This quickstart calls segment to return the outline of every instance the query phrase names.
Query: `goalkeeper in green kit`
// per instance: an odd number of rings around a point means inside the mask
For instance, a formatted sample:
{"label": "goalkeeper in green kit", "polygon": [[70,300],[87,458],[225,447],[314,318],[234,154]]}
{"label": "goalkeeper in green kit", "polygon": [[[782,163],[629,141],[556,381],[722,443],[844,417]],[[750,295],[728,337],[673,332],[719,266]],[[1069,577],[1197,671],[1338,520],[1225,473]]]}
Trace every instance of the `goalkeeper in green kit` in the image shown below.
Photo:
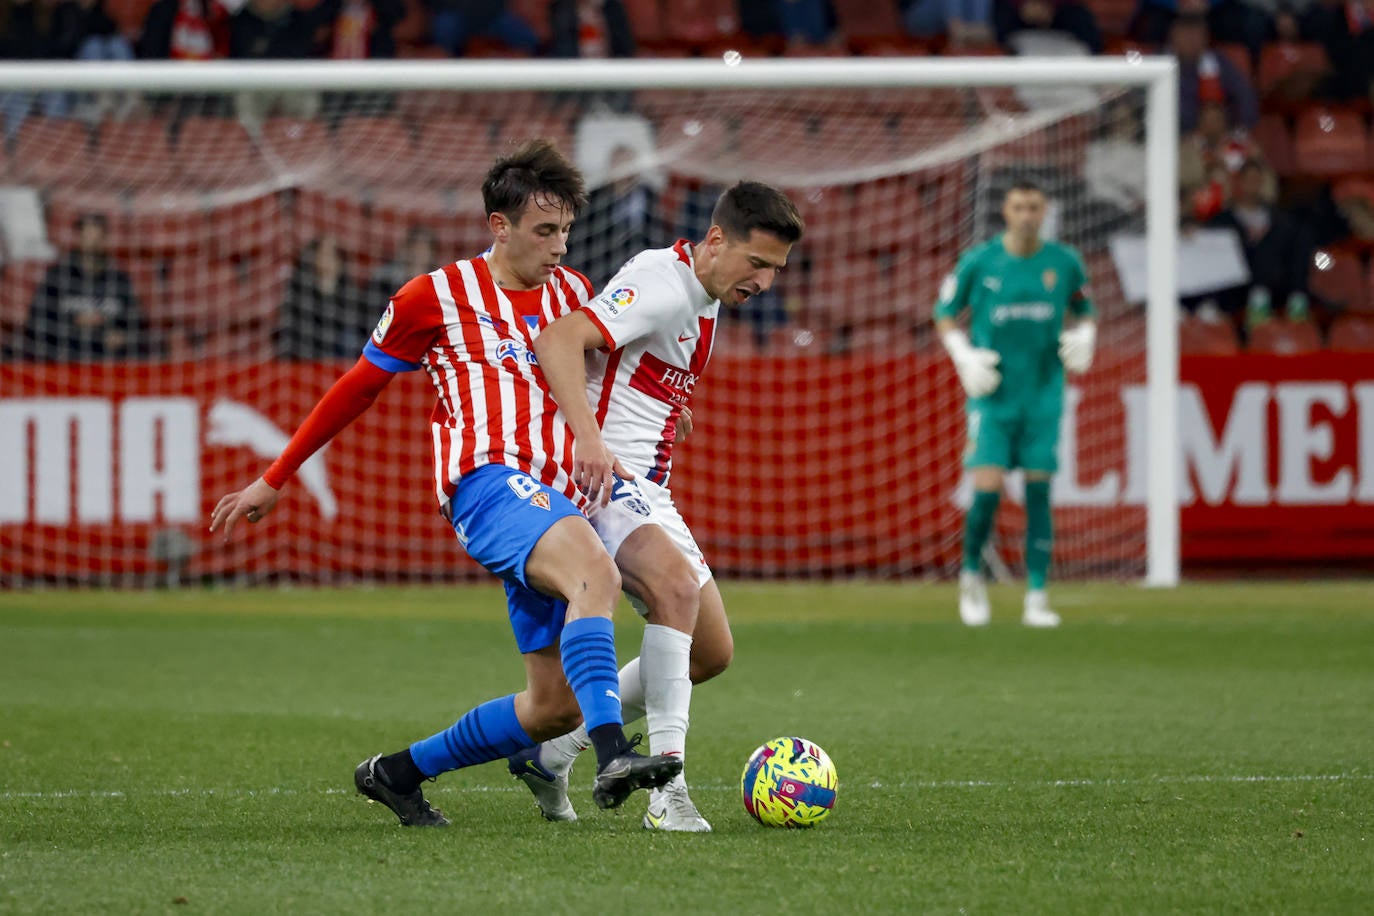
{"label": "goalkeeper in green kit", "polygon": [[[1027,592],[1021,622],[1030,627],[1055,627],[1061,619],[1049,606],[1045,590],[1052,545],[1050,479],[1056,468],[1065,371],[1080,373],[1090,368],[1095,344],[1094,312],[1085,292],[1087,277],[1080,255],[1071,247],[1040,238],[1047,203],[1045,193],[1033,183],[1019,182],[1007,192],[1002,209],[1007,229],[999,236],[963,254],[954,273],[945,279],[935,311],[935,325],[968,396],[965,466],[972,471],[974,494],[965,522],[959,608],[963,623],[976,627],[989,622],[990,608],[981,570],[981,555],[993,526],[1007,470],[1022,468],[1025,478]],[[970,312],[969,332],[961,330],[955,320],[967,308]]]}

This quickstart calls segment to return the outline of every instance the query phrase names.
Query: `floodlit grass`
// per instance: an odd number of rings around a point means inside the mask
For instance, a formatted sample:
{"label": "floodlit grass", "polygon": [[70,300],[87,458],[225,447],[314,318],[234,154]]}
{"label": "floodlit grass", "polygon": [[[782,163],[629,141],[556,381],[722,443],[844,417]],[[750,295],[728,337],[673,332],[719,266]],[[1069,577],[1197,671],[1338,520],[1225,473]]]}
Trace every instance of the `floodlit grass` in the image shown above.
{"label": "floodlit grass", "polygon": [[[877,585],[726,585],[738,650],[731,671],[695,694],[687,773],[713,835],[660,835],[641,829],[642,793],[617,814],[596,811],[590,801],[591,758],[573,774],[579,823],[546,824],[500,763],[442,777],[426,791],[455,821],[448,831],[408,830],[352,792],[353,765],[444,727],[474,703],[519,688],[523,676],[496,589],[0,593],[0,912],[505,912],[862,913],[919,912],[1361,912],[1374,901],[1374,589],[1367,584],[1190,585],[1173,592],[1065,584],[1054,592],[1067,624],[1057,632],[1026,631],[1015,624],[1020,593],[994,588],[994,625],[974,632],[956,623],[952,589]],[[835,760],[842,780],[836,812],[814,831],[768,831],[749,820],[738,799],[739,772],[754,746],[783,733],[816,739]],[[622,659],[637,647],[639,626],[626,607],[619,630]]]}

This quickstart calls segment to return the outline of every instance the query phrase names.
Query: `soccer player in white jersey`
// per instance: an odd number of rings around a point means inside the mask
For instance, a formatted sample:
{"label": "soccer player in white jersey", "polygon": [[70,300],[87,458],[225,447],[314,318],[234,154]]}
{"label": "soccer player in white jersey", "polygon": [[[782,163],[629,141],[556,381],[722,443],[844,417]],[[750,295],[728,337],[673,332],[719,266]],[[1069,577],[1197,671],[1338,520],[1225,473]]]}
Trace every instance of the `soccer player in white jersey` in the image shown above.
{"label": "soccer player in white jersey", "polygon": [[354,777],[358,792],[389,807],[405,826],[446,826],[449,820],[423,798],[419,784],[444,772],[500,759],[584,722],[591,726],[599,764],[592,797],[600,808],[618,807],[636,788],[657,787],[682,770],[680,758],[639,756],[623,734],[611,616],[620,594],[621,576],[577,504],[584,501],[571,480],[572,449],[567,425],[551,399],[531,352],[540,328],[583,304],[591,289],[585,277],[559,265],[576,211],[586,202],[581,175],[547,141],[532,141],[495,163],[483,183],[483,198],[494,243],[487,253],[414,278],[393,296],[357,364],[331,387],[262,478],[218,501],[210,530],[222,529],[227,540],[240,518],[256,524],[274,509],[282,488],[300,465],[370,406],[396,372],[426,369],[438,395],[432,419],[436,499],[466,552],[505,582],[510,620],[526,667],[527,689],[481,704],[442,731],[389,755],[375,755],[357,766]]}
{"label": "soccer player in white jersey", "polygon": [[[712,213],[712,225],[703,241],[642,252],[628,262],[587,306],[550,324],[535,345],[543,372],[574,433],[573,481],[593,499],[588,511],[592,524],[619,568],[634,606],[647,619],[640,654],[620,671],[621,701],[628,720],[647,710],[651,752],[682,758],[692,686],[723,672],[732,658],[733,643],[720,594],[702,553],[677,510],[668,489],[672,450],[680,433],[690,432],[689,400],[710,355],[720,305],[736,306],[769,288],[804,229],[795,205],[780,191],[758,182],[741,182],[723,193]],[[567,771],[588,740],[584,729],[512,756],[509,769],[532,789],[543,814],[552,821],[576,819],[567,797]],[[650,829],[709,832],[680,775],[652,795],[643,824]]]}

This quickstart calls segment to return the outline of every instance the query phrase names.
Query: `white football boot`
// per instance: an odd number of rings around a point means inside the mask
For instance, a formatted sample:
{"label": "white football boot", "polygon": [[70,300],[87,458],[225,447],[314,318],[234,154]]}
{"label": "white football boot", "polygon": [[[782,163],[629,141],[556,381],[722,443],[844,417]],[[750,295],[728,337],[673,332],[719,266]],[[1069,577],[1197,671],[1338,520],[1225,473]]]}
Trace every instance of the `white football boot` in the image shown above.
{"label": "white football boot", "polygon": [[661,788],[651,791],[647,810],[642,825],[647,829],[680,832],[712,832],[711,826],[700,813],[690,798],[685,781],[679,776]]}
{"label": "white football boot", "polygon": [[1024,602],[1022,622],[1024,626],[1039,628],[1054,628],[1060,625],[1061,619],[1059,615],[1049,608],[1047,595],[1044,590],[1031,590],[1026,593]]}
{"label": "white football boot", "polygon": [[976,572],[965,570],[960,572],[959,585],[959,612],[962,622],[968,626],[984,626],[990,622],[990,607],[985,584],[981,575]]}
{"label": "white football boot", "polygon": [[548,821],[577,821],[577,816],[568,797],[568,772],[557,773],[543,766],[539,753],[541,745],[520,751],[508,758],[508,769],[511,774],[522,781],[531,791],[542,816]]}

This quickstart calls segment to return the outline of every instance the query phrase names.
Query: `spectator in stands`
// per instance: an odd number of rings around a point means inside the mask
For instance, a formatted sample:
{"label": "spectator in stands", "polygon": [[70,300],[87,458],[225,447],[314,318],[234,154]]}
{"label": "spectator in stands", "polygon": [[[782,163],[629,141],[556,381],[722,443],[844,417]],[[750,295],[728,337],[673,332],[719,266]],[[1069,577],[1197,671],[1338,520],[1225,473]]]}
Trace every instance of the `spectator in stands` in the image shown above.
{"label": "spectator in stands", "polygon": [[922,38],[947,37],[949,45],[954,48],[983,46],[993,44],[995,40],[992,24],[993,0],[901,0],[900,4],[904,25],[908,34]]}
{"label": "spectator in stands", "polygon": [[[326,23],[324,3],[307,10],[296,6],[290,0],[249,0],[231,19],[229,49],[231,58],[248,60],[301,59],[313,56],[316,31]],[[266,117],[277,112],[303,118],[313,118],[320,108],[320,94],[308,92],[241,92],[235,96],[236,109],[240,120],[251,133],[258,136]]]}
{"label": "spectator in stands", "polygon": [[389,299],[410,279],[433,271],[436,265],[443,263],[438,252],[438,242],[435,233],[426,226],[414,225],[409,228],[403,241],[392,260],[381,266],[373,273],[369,295],[370,303],[379,314]]}
{"label": "spectator in stands", "polygon": [[1257,60],[1263,43],[1271,30],[1268,16],[1263,10],[1251,5],[1249,0],[1142,0],[1129,28],[1130,38],[1153,45],[1161,45],[1168,40],[1174,21],[1179,18],[1202,18],[1208,26],[1213,37],[1219,42],[1244,44],[1253,58]]}
{"label": "spectator in stands", "polygon": [[229,52],[229,13],[219,0],[159,0],[149,9],[136,50],[139,58],[157,60],[206,60],[226,57]]}
{"label": "spectator in stands", "polygon": [[[1226,110],[1220,102],[1208,101],[1201,106],[1196,130],[1181,139],[1179,157],[1179,182],[1189,195],[1190,209],[1198,222],[1206,222],[1223,210],[1228,204],[1234,177],[1247,161],[1262,163],[1262,151],[1244,129],[1231,129],[1227,122]],[[1265,186],[1268,196],[1272,197],[1275,180],[1271,172],[1265,168]]]}
{"label": "spectator in stands", "polygon": [[636,47],[630,21],[623,0],[552,0],[549,11],[552,38],[550,56],[562,58],[575,58],[634,57]]}
{"label": "spectator in stands", "polygon": [[1143,123],[1139,114],[1139,97],[1134,94],[1123,94],[1110,101],[1103,112],[1098,135],[1087,147],[1084,163],[1084,178],[1093,213],[1091,233],[1099,239],[1126,228],[1143,229],[1146,164]]}
{"label": "spectator in stands", "polygon": [[1241,240],[1254,284],[1267,287],[1272,302],[1285,302],[1293,292],[1306,293],[1308,268],[1316,247],[1314,235],[1304,220],[1298,220],[1291,214],[1276,207],[1266,195],[1267,168],[1258,159],[1246,159],[1234,177],[1229,204],[1210,221],[1211,225],[1232,228]]}
{"label": "spectator in stands", "polygon": [[[53,3],[42,0],[0,0],[0,59],[25,60],[60,59],[74,57],[79,37],[76,33],[75,4],[69,2]],[[12,138],[18,133],[20,125],[35,107],[48,117],[64,117],[70,113],[71,99],[67,93],[59,92],[0,92],[0,110],[3,114],[5,135]]]}
{"label": "spectator in stands", "polygon": [[1015,33],[1027,31],[1063,33],[1070,36],[1094,54],[1102,51],[1101,35],[1092,12],[1084,5],[1073,0],[993,0],[993,22],[998,42],[1007,47]]}
{"label": "spectator in stands", "polygon": [[278,355],[284,358],[321,359],[356,356],[361,352],[371,330],[384,309],[384,305],[366,300],[358,286],[348,272],[342,250],[334,236],[324,235],[308,243],[298,257],[280,311],[275,343]]}
{"label": "spectator in stands", "polygon": [[569,261],[578,265],[598,289],[632,256],[645,249],[665,247],[672,241],[661,218],[658,193],[645,181],[639,165],[639,153],[631,146],[618,146],[610,153],[608,171],[611,180],[590,192],[588,204],[574,228],[570,246],[574,249]]}
{"label": "spectator in stands", "polygon": [[30,358],[58,361],[116,359],[147,355],[147,333],[129,275],[114,265],[107,252],[108,223],[104,216],[96,214],[79,216],[75,224],[77,247],[48,269],[34,293],[22,348]]}
{"label": "spectator in stands", "polygon": [[827,0],[739,0],[737,7],[742,29],[748,34],[758,37],[781,37],[791,44],[812,45],[824,45],[834,38],[834,14]]}
{"label": "spectator in stands", "polygon": [[1225,107],[1227,123],[1233,128],[1251,129],[1258,120],[1259,110],[1256,93],[1248,78],[1224,55],[1216,53],[1210,46],[1209,30],[1205,19],[1196,15],[1181,15],[1171,25],[1169,33],[1169,49],[1179,61],[1179,116],[1181,133],[1188,133],[1196,129],[1204,103],[1219,103]]}
{"label": "spectator in stands", "polygon": [[1303,35],[1322,44],[1333,68],[1322,93],[1336,99],[1368,98],[1374,79],[1374,9],[1359,0],[1316,0],[1306,10],[1302,18]]}
{"label": "spectator in stands", "polygon": [[425,0],[431,12],[431,27],[434,41],[454,57],[465,56],[470,39],[477,37],[494,39],[514,50],[532,55],[538,50],[539,39],[532,27],[520,16],[509,8],[506,0]]}
{"label": "spectator in stands", "polygon": [[318,14],[327,35],[324,56],[336,60],[379,58],[392,58],[396,56],[395,28],[407,14],[404,0],[322,0],[318,8]]}

